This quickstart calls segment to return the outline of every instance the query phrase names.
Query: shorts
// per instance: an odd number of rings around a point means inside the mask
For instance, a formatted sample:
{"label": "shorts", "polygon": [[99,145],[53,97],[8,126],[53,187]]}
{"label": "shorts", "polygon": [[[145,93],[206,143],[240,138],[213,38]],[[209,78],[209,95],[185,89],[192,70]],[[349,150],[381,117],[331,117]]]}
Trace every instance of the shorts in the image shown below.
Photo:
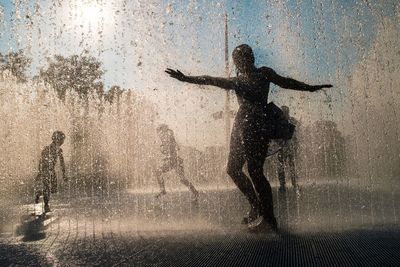
{"label": "shorts", "polygon": [[174,169],[179,173],[184,173],[183,159],[179,157],[175,158],[167,158],[163,159],[163,162],[159,169],[162,172],[160,173],[165,173]]}

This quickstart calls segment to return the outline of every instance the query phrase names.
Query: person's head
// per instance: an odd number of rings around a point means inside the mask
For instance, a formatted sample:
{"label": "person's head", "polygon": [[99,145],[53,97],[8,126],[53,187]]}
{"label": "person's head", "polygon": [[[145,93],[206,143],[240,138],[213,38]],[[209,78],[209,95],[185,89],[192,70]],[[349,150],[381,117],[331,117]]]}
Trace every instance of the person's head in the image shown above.
{"label": "person's head", "polygon": [[287,117],[288,119],[289,115],[289,107],[287,106],[283,106],[285,105],[281,106],[281,110],[282,110],[286,118]]}
{"label": "person's head", "polygon": [[232,55],[233,61],[237,69],[240,73],[248,73],[254,69],[254,66],[255,60],[253,52],[250,46],[246,44],[242,44],[238,46],[233,50]]}
{"label": "person's head", "polygon": [[157,132],[160,136],[166,133],[169,129],[168,125],[166,124],[160,124],[156,129]]}
{"label": "person's head", "polygon": [[61,131],[56,130],[58,131],[53,132],[52,136],[52,140],[56,145],[61,146],[64,142],[65,138],[65,134]]}

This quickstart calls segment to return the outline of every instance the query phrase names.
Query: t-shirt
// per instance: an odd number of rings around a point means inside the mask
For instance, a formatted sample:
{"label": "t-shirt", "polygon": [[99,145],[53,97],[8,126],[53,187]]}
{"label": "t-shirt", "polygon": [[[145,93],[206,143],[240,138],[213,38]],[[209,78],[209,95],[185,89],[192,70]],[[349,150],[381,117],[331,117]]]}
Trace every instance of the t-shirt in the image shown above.
{"label": "t-shirt", "polygon": [[41,158],[39,164],[39,170],[41,174],[45,174],[52,173],[54,172],[58,157],[62,157],[62,149],[60,148],[57,149],[55,145],[49,145],[44,148],[41,153]]}
{"label": "t-shirt", "polygon": [[177,151],[179,150],[178,145],[174,137],[172,130],[168,130],[161,138],[161,143],[160,148],[161,146],[161,152],[166,158],[171,159],[175,159],[179,156],[178,155]]}

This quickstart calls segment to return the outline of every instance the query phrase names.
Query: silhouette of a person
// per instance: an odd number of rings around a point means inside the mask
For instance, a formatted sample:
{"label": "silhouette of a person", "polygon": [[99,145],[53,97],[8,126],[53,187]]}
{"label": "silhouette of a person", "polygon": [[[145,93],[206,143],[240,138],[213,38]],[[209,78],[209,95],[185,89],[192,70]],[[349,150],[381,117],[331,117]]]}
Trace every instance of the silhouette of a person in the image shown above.
{"label": "silhouette of a person", "polygon": [[63,177],[66,182],[67,178],[65,172],[65,166],[63,154],[61,147],[64,142],[65,138],[65,134],[60,131],[55,131],[52,135],[52,143],[44,148],[41,153],[41,157],[39,163],[39,172],[36,178],[37,182],[42,183],[42,190],[37,189],[35,197],[35,203],[39,203],[40,195],[43,195],[44,203],[44,208],[45,212],[50,212],[49,202],[50,200],[50,195],[57,192],[57,178],[55,169],[58,158],[60,160],[60,164]]}
{"label": "silhouette of a person", "polygon": [[[266,67],[256,68],[253,51],[250,46],[245,43],[235,48],[232,54],[233,60],[237,70],[237,77],[227,78],[204,76],[187,76],[178,70],[166,69],[166,73],[178,80],[190,83],[215,86],[227,90],[234,90],[237,96],[239,104],[239,109],[236,115],[231,135],[227,172],[241,191],[247,198],[251,206],[248,221],[249,230],[271,229],[277,230],[277,223],[274,213],[271,187],[263,172],[263,166],[268,150],[269,137],[266,133],[270,126],[266,123],[268,95],[271,82],[283,88],[313,92],[323,88],[333,87],[330,85],[310,85],[278,75],[273,69]],[[247,162],[250,180],[242,171],[245,162]]]}
{"label": "silhouette of a person", "polygon": [[161,152],[164,156],[162,164],[159,168],[155,170],[155,175],[159,184],[160,188],[160,193],[156,196],[157,198],[161,196],[166,194],[164,179],[162,178],[162,174],[172,170],[175,170],[180,179],[180,182],[187,187],[188,187],[192,194],[193,200],[197,200],[198,196],[198,192],[197,191],[190,181],[186,179],[184,172],[183,159],[179,157],[178,152],[179,148],[174,136],[173,132],[166,124],[162,124],[157,127],[157,132],[160,138],[161,142]]}
{"label": "silhouette of a person", "polygon": [[[285,170],[290,176],[291,181],[294,191],[299,195],[299,188],[297,182],[297,176],[295,168],[295,164],[294,160],[297,152],[298,142],[297,137],[295,132],[293,136],[290,140],[286,141],[284,146],[278,152],[277,159],[278,157],[278,176],[280,184],[279,191],[284,193],[286,190],[286,183]],[[287,120],[294,125],[298,126],[297,120],[289,115],[289,107],[285,106],[281,107],[283,113]]]}

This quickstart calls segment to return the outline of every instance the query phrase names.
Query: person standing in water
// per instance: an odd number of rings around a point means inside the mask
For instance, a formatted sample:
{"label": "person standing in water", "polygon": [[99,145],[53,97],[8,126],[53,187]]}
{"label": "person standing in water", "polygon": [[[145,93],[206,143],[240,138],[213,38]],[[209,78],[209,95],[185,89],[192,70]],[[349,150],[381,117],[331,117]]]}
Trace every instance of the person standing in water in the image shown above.
{"label": "person standing in water", "polygon": [[[270,83],[273,83],[283,88],[296,90],[313,92],[325,88],[333,87],[329,84],[312,86],[289,78],[278,75],[273,69],[266,67],[256,68],[253,51],[250,46],[245,43],[236,47],[232,54],[233,60],[237,70],[237,77],[225,78],[206,76],[187,76],[178,70],[166,69],[167,74],[180,81],[196,84],[216,86],[226,90],[234,90],[237,96],[239,104],[239,109],[236,115],[231,135],[229,156],[227,168],[227,172],[234,182],[249,201],[251,208],[246,220],[250,230],[272,229],[277,231],[277,223],[274,213],[271,187],[267,179],[264,175],[263,168],[268,149],[270,126],[268,120],[267,106]],[[249,177],[244,174],[242,168],[247,161]]]}
{"label": "person standing in water", "polygon": [[55,167],[58,159],[59,159],[62,173],[65,182],[67,178],[65,174],[65,166],[63,154],[61,147],[64,142],[65,138],[65,134],[60,131],[55,131],[52,135],[52,143],[44,148],[41,153],[41,157],[39,163],[39,172],[36,177],[36,181],[42,184],[42,189],[37,189],[35,193],[35,203],[38,204],[39,203],[40,195],[43,195],[44,205],[44,212],[51,212],[49,205],[50,197],[51,194],[57,193],[57,179]]}
{"label": "person standing in water", "polygon": [[[296,130],[291,139],[286,141],[284,146],[278,152],[277,159],[278,157],[278,176],[280,185],[279,190],[281,193],[286,192],[286,182],[285,171],[290,177],[294,192],[298,195],[300,194],[299,187],[297,181],[297,177],[294,160],[296,156],[297,152],[298,144],[298,140],[296,134]],[[289,122],[294,125],[299,126],[297,120],[289,115],[289,107],[285,106],[281,106],[281,111],[282,109],[284,115]]]}
{"label": "person standing in water", "polygon": [[173,131],[165,124],[162,124],[157,127],[157,133],[161,141],[161,152],[164,157],[162,161],[162,165],[155,171],[155,175],[159,184],[160,188],[160,193],[155,196],[158,198],[166,194],[164,179],[162,178],[162,174],[172,170],[175,170],[180,179],[180,182],[186,186],[191,192],[194,200],[198,200],[198,192],[189,180],[186,179],[184,172],[183,159],[178,156],[179,147],[174,137]]}

